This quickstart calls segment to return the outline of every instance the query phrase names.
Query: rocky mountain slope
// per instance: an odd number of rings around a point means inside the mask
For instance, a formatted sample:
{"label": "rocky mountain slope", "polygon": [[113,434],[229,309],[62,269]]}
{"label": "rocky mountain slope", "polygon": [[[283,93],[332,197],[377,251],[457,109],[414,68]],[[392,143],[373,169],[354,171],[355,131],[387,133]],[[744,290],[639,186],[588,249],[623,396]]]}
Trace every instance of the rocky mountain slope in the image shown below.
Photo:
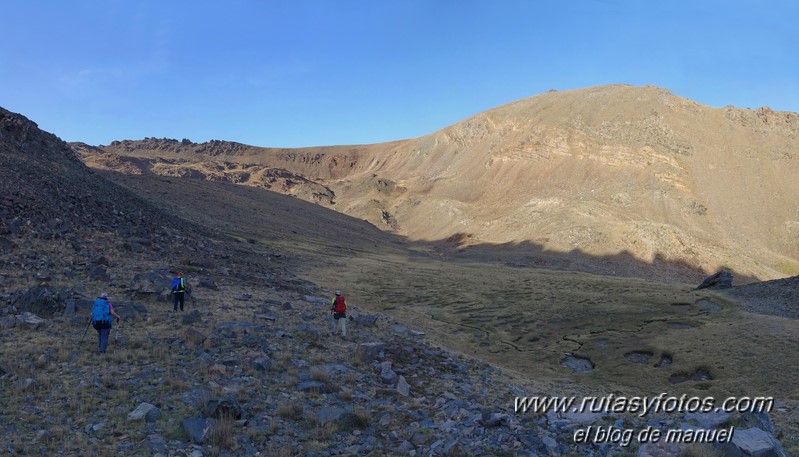
{"label": "rocky mountain slope", "polygon": [[271,189],[330,207],[416,241],[446,241],[460,254],[478,245],[508,245],[502,256],[517,255],[517,263],[549,253],[598,257],[606,266],[600,272],[653,277],[618,259],[628,257],[657,266],[662,277],[691,280],[723,267],[736,271],[740,278],[774,279],[799,273],[799,188],[793,184],[799,180],[799,115],[767,109],[711,108],[673,95],[661,88],[616,85],[561,92],[553,91],[498,107],[426,136],[384,144],[293,149],[269,149],[219,141],[201,144],[174,140],[119,141],[98,148],[76,145],[89,166],[128,172],[220,180]]}
{"label": "rocky mountain slope", "polygon": [[84,165],[69,146],[54,135],[42,131],[32,122],[21,115],[0,110],[0,198],[4,201],[0,211],[1,285],[4,294],[21,285],[31,286],[48,283],[94,281],[121,283],[118,278],[132,262],[157,262],[175,269],[189,266],[201,258],[208,261],[234,257],[231,263],[252,264],[268,253],[242,249],[245,254],[235,255],[238,247],[226,245],[232,238],[176,216],[99,175]]}
{"label": "rocky mountain slope", "polygon": [[[326,302],[330,289],[295,277],[294,270],[313,250],[330,251],[331,269],[371,250],[405,259],[389,272],[402,289],[403,272],[422,255],[365,223],[282,196],[263,197],[267,191],[201,181],[148,175],[141,179],[86,169],[62,142],[19,114],[0,111],[1,218],[0,249],[0,450],[10,455],[316,455],[630,455],[675,455],[682,452],[710,453],[709,446],[683,444],[663,447],[607,440],[574,441],[574,432],[592,425],[638,431],[652,424],[661,429],[736,427],[733,441],[714,446],[723,455],[767,453],[780,456],[797,449],[795,392],[780,400],[769,414],[688,414],[684,411],[659,414],[520,412],[513,407],[517,396],[607,395],[589,388],[566,366],[550,368],[553,378],[532,378],[450,351],[419,329],[351,302],[349,338],[342,339],[332,333]],[[108,291],[124,320],[115,327],[108,355],[97,357],[94,331],[85,325],[90,303],[99,291]],[[735,308],[726,303],[707,313],[689,303],[667,304],[663,306],[681,322],[705,321],[712,330],[722,315],[734,315]],[[186,314],[170,313],[168,283],[177,270],[185,271],[194,289]],[[765,347],[789,332],[789,324],[777,320],[758,323],[782,329],[759,341]],[[708,379],[686,379],[681,385],[690,392],[714,387]],[[558,322],[570,336],[562,343],[578,348],[583,330],[566,328],[569,322]],[[188,205],[173,201],[175,187],[195,198]],[[466,302],[451,302],[468,318],[492,317],[462,309]],[[209,214],[203,206],[219,202],[234,207]],[[613,369],[610,359],[595,372]],[[685,323],[677,331],[692,332]],[[658,322],[666,329],[671,318]],[[698,312],[696,320],[684,307]]]}

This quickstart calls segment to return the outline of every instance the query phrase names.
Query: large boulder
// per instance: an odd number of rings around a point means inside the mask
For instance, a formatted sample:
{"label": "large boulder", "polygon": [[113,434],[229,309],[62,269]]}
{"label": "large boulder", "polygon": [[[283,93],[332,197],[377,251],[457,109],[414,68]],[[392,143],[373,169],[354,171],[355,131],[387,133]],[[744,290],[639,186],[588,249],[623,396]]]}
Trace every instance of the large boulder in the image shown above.
{"label": "large boulder", "polygon": [[153,405],[148,403],[141,403],[136,409],[128,414],[128,420],[135,421],[144,420],[147,422],[154,422],[161,417],[161,413],[160,409]]}
{"label": "large boulder", "polygon": [[95,281],[106,282],[104,283],[110,282],[111,279],[105,266],[101,265],[96,265],[90,269],[88,274],[90,279]]}
{"label": "large boulder", "polygon": [[205,278],[198,280],[198,287],[208,288],[214,290],[218,290],[218,285],[211,279]]}
{"label": "large boulder", "polygon": [[700,427],[704,429],[713,429],[718,428],[726,424],[731,418],[733,414],[719,409],[715,411],[705,412],[700,411],[696,412],[689,412],[684,415],[684,419],[690,421],[695,422]]}
{"label": "large boulder", "polygon": [[732,287],[733,275],[732,273],[726,270],[722,270],[706,278],[697,288],[698,289],[710,288],[711,289],[726,289]]}
{"label": "large boulder", "polygon": [[363,327],[375,327],[378,319],[378,315],[358,315],[354,316],[351,316],[350,319],[355,325]]}
{"label": "large boulder", "polygon": [[383,361],[380,366],[381,370],[380,377],[383,382],[387,384],[393,384],[397,379],[397,374],[391,367],[391,363],[387,361]]}
{"label": "large boulder", "polygon": [[205,411],[206,416],[216,419],[228,418],[237,420],[242,418],[243,410],[239,402],[231,396],[221,398],[214,398],[207,401],[205,405]]}
{"label": "large boulder", "polygon": [[779,441],[769,433],[759,428],[750,428],[746,429],[736,428],[733,435],[732,444],[746,456],[769,457],[787,457],[788,455],[782,447]]}
{"label": "large boulder", "polygon": [[396,389],[398,393],[404,397],[408,397],[410,394],[410,387],[406,380],[404,376],[400,375],[397,382]]}
{"label": "large boulder", "polygon": [[371,363],[375,359],[379,357],[381,353],[385,350],[385,344],[378,342],[368,342],[366,343],[361,343],[357,348],[354,355],[355,359],[362,363]]}
{"label": "large boulder", "polygon": [[168,300],[171,289],[171,285],[174,275],[169,271],[165,269],[159,269],[137,274],[133,278],[128,288],[136,293],[151,297],[154,299]]}
{"label": "large boulder", "polygon": [[142,304],[130,301],[124,301],[118,302],[111,300],[114,307],[114,311],[118,313],[123,320],[129,320],[139,318],[144,318],[148,313],[147,308]]}
{"label": "large boulder", "polygon": [[206,417],[199,418],[197,417],[191,417],[193,418],[188,418],[181,421],[181,426],[191,441],[197,444],[203,444],[208,437],[210,432],[216,421],[215,419]]}
{"label": "large boulder", "polygon": [[184,340],[189,344],[193,346],[198,346],[204,344],[208,337],[198,330],[192,328],[188,328],[184,333]]}
{"label": "large boulder", "polygon": [[45,325],[47,321],[29,312],[24,312],[24,313],[16,317],[16,327],[20,328],[33,329],[37,329]]}
{"label": "large boulder", "polygon": [[64,310],[64,316],[71,318],[75,316],[85,316],[83,317],[90,316],[94,300],[95,299],[81,298],[73,298],[67,300]]}
{"label": "large boulder", "polygon": [[348,409],[343,407],[334,407],[322,407],[317,414],[317,420],[322,427],[330,423],[336,423],[342,421],[347,414],[352,412]]}
{"label": "large boulder", "polygon": [[72,297],[72,290],[65,288],[55,288],[47,286],[34,286],[23,292],[19,292],[11,296],[11,304],[21,311],[27,311],[42,316],[52,316],[65,310],[67,302]]}
{"label": "large boulder", "polygon": [[198,310],[194,310],[181,317],[181,321],[183,325],[191,325],[202,322],[202,314]]}

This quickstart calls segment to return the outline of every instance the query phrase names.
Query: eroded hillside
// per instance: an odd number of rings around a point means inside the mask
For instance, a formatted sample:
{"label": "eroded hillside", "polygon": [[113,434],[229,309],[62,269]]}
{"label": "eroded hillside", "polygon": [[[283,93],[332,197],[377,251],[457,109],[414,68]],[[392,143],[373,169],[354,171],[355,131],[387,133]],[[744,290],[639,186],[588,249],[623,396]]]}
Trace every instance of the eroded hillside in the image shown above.
{"label": "eroded hillside", "polygon": [[[615,85],[563,92],[553,91],[498,107],[421,138],[381,144],[290,149],[270,149],[217,141],[202,144],[173,140],[121,141],[95,149],[84,145],[78,148],[89,166],[128,172],[220,180],[270,189],[321,204],[416,241],[442,242],[462,255],[481,245],[505,244],[504,255],[516,263],[534,265],[542,255],[576,255],[609,259],[629,257],[655,266],[665,278],[692,280],[720,268],[732,269],[741,277],[771,279],[799,273],[799,186],[799,115],[792,113],[704,106],[659,88]],[[603,261],[599,273],[651,276],[620,261]]]}
{"label": "eroded hillside", "polygon": [[[463,139],[456,156],[494,154],[486,142],[499,123],[454,127],[425,138],[387,145],[325,149],[307,161],[309,151],[221,157],[134,148],[147,144],[186,147],[173,140],[118,143],[132,149],[126,157],[80,145],[81,155],[92,165],[126,172],[89,170],[73,156],[73,150],[20,115],[0,110],[0,287],[0,353],[1,424],[8,432],[0,438],[0,446],[12,454],[57,455],[140,455],[147,452],[246,455],[392,454],[507,454],[522,449],[544,455],[625,455],[648,447],[574,442],[574,428],[595,424],[623,423],[631,432],[658,422],[664,428],[733,426],[765,443],[764,452],[784,456],[780,439],[795,453],[797,351],[784,350],[797,340],[791,280],[746,287],[727,297],[686,284],[598,276],[562,269],[616,269],[622,263],[642,271],[649,265],[626,254],[603,256],[584,254],[578,265],[562,254],[560,271],[526,267],[553,253],[534,243],[491,246],[469,230],[438,240],[408,243],[364,221],[267,190],[237,185],[273,168],[298,188],[327,187],[335,198],[327,206],[353,205],[368,198],[376,205],[440,202],[443,196],[493,215],[512,210],[517,195],[496,193],[515,168],[499,172],[495,186],[455,186],[462,178],[481,183],[493,163],[474,171],[466,164],[434,157],[428,163],[457,167],[452,169],[427,168],[428,160],[401,160],[405,149],[426,141],[443,141],[426,153],[435,156],[458,142],[455,127],[486,134],[486,139]],[[665,392],[722,399],[734,395],[774,395],[777,407],[768,414],[732,413],[709,425],[681,410],[668,416],[544,415],[514,412],[512,399],[518,395],[601,396],[609,394],[650,395]],[[85,318],[98,291],[110,291],[124,319],[116,324],[111,354],[99,360]],[[347,291],[352,326],[346,340],[330,334],[329,291],[336,287]],[[578,170],[608,173],[604,167],[628,167],[640,151],[610,164],[579,167],[602,160],[576,156],[570,145],[552,175],[576,176]],[[170,269],[186,271],[195,289],[184,315],[169,310]],[[523,200],[531,190],[575,207],[579,199],[565,192],[571,181],[549,190],[537,180],[555,179],[540,173],[528,183],[521,173],[516,183]],[[664,159],[657,167],[686,166],[680,159],[697,153],[683,150],[669,153],[647,145]],[[407,218],[387,208],[379,214],[402,232]],[[654,260],[650,274],[691,266]],[[519,253],[512,266],[476,261]],[[730,452],[739,455],[753,443],[739,436]],[[237,181],[226,178],[229,170],[253,167]],[[450,258],[447,249],[465,251],[472,259]],[[327,170],[327,177],[301,172],[301,168]],[[716,452],[709,449],[679,449],[679,454]],[[209,145],[225,150],[244,146],[217,142]],[[585,208],[600,204],[585,195]],[[701,188],[685,178],[684,189]],[[441,210],[429,217],[449,220]],[[504,200],[509,208],[486,206]],[[434,346],[451,347],[466,358]]]}

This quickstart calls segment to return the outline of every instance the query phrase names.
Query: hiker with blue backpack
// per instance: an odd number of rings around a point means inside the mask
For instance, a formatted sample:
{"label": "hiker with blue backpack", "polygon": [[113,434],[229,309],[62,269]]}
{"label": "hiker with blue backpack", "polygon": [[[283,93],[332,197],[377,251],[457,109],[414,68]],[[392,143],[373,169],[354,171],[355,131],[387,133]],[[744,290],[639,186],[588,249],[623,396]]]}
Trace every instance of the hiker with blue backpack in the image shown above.
{"label": "hiker with blue backpack", "polygon": [[100,353],[105,353],[107,349],[108,340],[112,327],[112,323],[114,316],[119,323],[120,317],[113,309],[113,305],[109,300],[108,293],[102,293],[95,301],[92,308],[91,322],[93,327],[98,331],[98,345]]}
{"label": "hiker with blue backpack", "polygon": [[177,312],[178,310],[183,311],[184,307],[185,294],[187,291],[187,287],[185,279],[182,272],[178,272],[177,277],[173,279],[171,286],[171,292],[173,295],[173,311]]}

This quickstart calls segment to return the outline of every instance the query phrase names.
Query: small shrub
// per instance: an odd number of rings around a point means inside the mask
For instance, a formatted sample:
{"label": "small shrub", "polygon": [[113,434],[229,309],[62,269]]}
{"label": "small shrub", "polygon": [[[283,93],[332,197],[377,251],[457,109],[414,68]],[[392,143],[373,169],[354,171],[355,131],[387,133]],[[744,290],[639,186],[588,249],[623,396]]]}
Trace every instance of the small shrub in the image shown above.
{"label": "small shrub", "polygon": [[319,367],[312,367],[311,370],[311,379],[317,381],[322,382],[326,384],[330,382],[330,373],[323,368]]}
{"label": "small shrub", "polygon": [[291,443],[282,442],[275,442],[270,445],[269,450],[266,455],[277,457],[293,457],[299,455],[299,454],[295,452]]}
{"label": "small shrub", "polygon": [[38,357],[34,363],[34,366],[39,370],[44,370],[49,367],[50,363],[49,357],[47,355],[43,354]]}
{"label": "small shrub", "polygon": [[192,386],[192,384],[188,378],[188,377],[177,374],[172,374],[167,378],[166,383],[169,387],[176,391],[182,391],[189,390]]}
{"label": "small shrub", "polygon": [[353,397],[353,393],[351,389],[341,388],[338,394],[339,399],[343,401],[351,401]]}
{"label": "small shrub", "polygon": [[272,418],[270,418],[269,421],[268,431],[270,434],[274,434],[278,432],[279,428],[279,422],[275,420]]}
{"label": "small shrub", "polygon": [[361,429],[366,428],[370,425],[372,420],[371,413],[363,407],[356,407],[353,412],[353,427]]}
{"label": "small shrub", "polygon": [[83,416],[95,410],[97,406],[98,402],[97,398],[88,391],[78,388],[72,394],[69,398],[69,410],[80,416]]}
{"label": "small shrub", "polygon": [[347,372],[343,377],[344,382],[348,385],[357,385],[357,382],[358,378],[356,373],[352,372]]}
{"label": "small shrub", "polygon": [[286,419],[296,420],[302,417],[304,410],[302,403],[295,401],[283,401],[278,406],[278,415],[283,418]]}
{"label": "small shrub", "polygon": [[328,445],[317,440],[311,440],[303,444],[303,451],[307,453],[318,453],[323,451],[328,450],[329,446]]}
{"label": "small shrub", "polygon": [[166,440],[171,441],[187,441],[189,438],[186,432],[182,426],[176,426],[171,429],[166,431],[163,435]]}
{"label": "small shrub", "polygon": [[298,381],[296,377],[292,375],[287,375],[284,379],[284,386],[287,387],[291,387],[296,386]]}
{"label": "small shrub", "polygon": [[42,441],[47,444],[60,444],[64,442],[64,440],[68,433],[67,429],[63,426],[57,425],[50,428],[42,437]]}
{"label": "small shrub", "polygon": [[209,432],[208,439],[209,444],[225,449],[231,449],[235,443],[233,430],[234,420],[232,416],[225,414],[215,421]]}

